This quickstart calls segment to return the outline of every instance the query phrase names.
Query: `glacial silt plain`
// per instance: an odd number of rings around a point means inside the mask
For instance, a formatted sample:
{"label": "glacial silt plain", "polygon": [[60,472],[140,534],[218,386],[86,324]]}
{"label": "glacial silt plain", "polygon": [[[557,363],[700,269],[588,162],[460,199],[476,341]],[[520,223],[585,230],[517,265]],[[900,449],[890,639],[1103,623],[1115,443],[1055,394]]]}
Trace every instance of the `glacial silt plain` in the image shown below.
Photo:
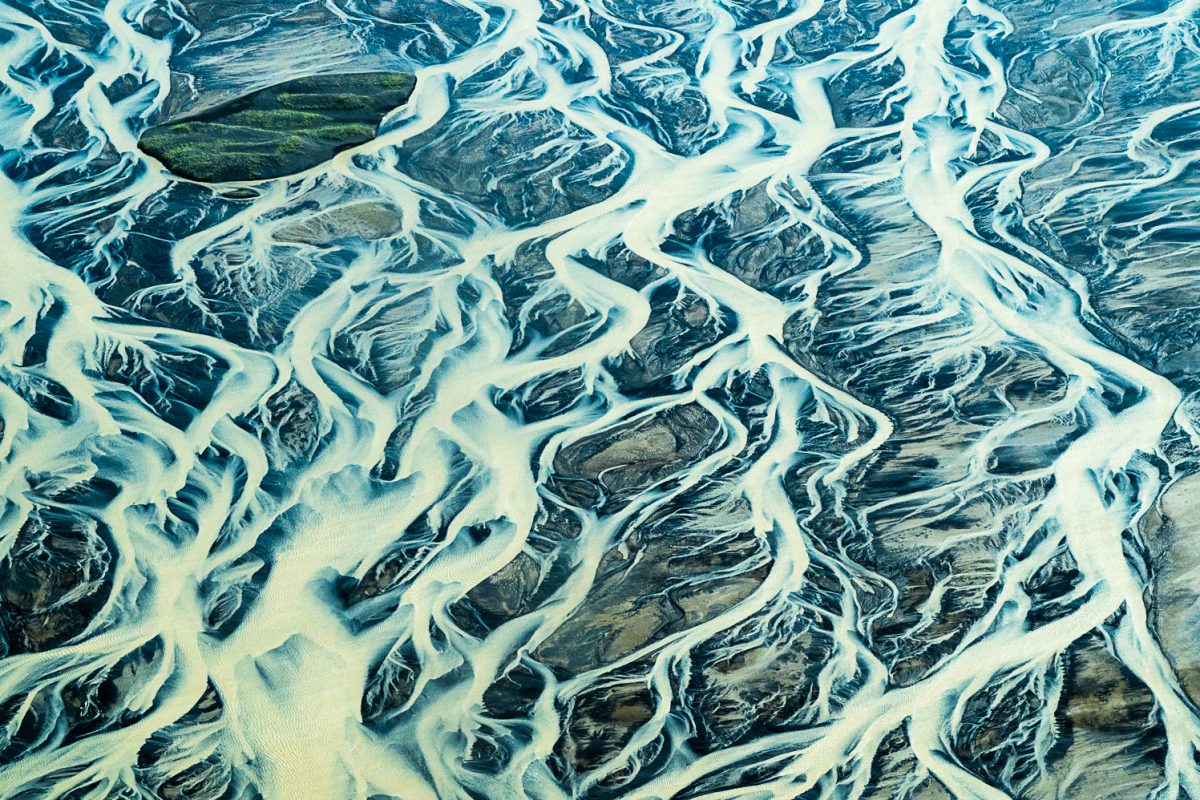
{"label": "glacial silt plain", "polygon": [[1200,0],[0,0],[0,799],[31,800],[1200,800]]}

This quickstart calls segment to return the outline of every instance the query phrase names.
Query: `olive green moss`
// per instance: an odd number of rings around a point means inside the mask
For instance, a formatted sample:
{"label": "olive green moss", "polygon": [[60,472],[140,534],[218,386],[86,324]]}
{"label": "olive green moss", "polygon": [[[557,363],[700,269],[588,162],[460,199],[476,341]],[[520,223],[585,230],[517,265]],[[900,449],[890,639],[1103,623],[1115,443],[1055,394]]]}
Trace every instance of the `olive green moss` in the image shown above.
{"label": "olive green moss", "polygon": [[144,133],[139,144],[144,151],[162,161],[169,170],[190,179],[207,182],[254,180],[277,177],[302,171],[326,161],[339,151],[368,141],[376,135],[379,123],[389,111],[406,102],[414,86],[414,76],[402,73],[345,73],[296,79],[263,89],[184,119],[155,126]]}
{"label": "olive green moss", "polygon": [[356,139],[369,140],[374,134],[374,129],[370,126],[359,123],[348,123],[336,125],[328,125],[316,128],[312,131],[312,135],[320,139],[328,141],[335,141]]}
{"label": "olive green moss", "polygon": [[280,109],[250,109],[237,112],[225,118],[225,124],[242,127],[248,127],[274,131],[300,128],[304,126],[319,125],[326,123],[329,118],[324,114],[315,112]]}
{"label": "olive green moss", "polygon": [[328,109],[351,110],[370,108],[372,102],[371,98],[352,94],[322,94],[285,92],[278,95],[278,101],[283,108],[304,110],[317,109]]}

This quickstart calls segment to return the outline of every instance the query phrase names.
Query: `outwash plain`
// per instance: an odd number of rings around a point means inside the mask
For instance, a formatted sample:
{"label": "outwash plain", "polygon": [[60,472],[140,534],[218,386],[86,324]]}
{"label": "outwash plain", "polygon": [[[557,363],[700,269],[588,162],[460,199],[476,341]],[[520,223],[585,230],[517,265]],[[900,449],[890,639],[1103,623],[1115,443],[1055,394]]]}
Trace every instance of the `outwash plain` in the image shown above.
{"label": "outwash plain", "polygon": [[0,0],[0,799],[11,800],[1200,800],[1200,0]]}

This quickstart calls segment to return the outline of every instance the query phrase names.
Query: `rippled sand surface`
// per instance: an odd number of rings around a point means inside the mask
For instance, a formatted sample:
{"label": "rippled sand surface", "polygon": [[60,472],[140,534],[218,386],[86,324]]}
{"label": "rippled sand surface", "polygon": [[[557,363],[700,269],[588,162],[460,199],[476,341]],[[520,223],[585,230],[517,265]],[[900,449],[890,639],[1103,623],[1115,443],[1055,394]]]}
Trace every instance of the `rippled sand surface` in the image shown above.
{"label": "rippled sand surface", "polygon": [[0,799],[52,800],[1200,800],[1200,0],[11,0],[0,3]]}

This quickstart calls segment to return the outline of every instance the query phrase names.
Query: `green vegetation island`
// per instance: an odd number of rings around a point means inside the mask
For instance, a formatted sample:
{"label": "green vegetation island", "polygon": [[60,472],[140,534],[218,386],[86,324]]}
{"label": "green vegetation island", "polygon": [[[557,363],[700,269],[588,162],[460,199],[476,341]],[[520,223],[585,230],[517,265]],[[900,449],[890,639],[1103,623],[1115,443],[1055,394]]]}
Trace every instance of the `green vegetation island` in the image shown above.
{"label": "green vegetation island", "polygon": [[408,100],[416,84],[413,74],[394,72],[367,72],[309,76],[276,84],[183,118],[148,128],[138,145],[177,175],[200,182],[216,182],[262,180],[298,173],[328,160],[339,151],[367,142],[376,135],[380,121],[391,111]]}

